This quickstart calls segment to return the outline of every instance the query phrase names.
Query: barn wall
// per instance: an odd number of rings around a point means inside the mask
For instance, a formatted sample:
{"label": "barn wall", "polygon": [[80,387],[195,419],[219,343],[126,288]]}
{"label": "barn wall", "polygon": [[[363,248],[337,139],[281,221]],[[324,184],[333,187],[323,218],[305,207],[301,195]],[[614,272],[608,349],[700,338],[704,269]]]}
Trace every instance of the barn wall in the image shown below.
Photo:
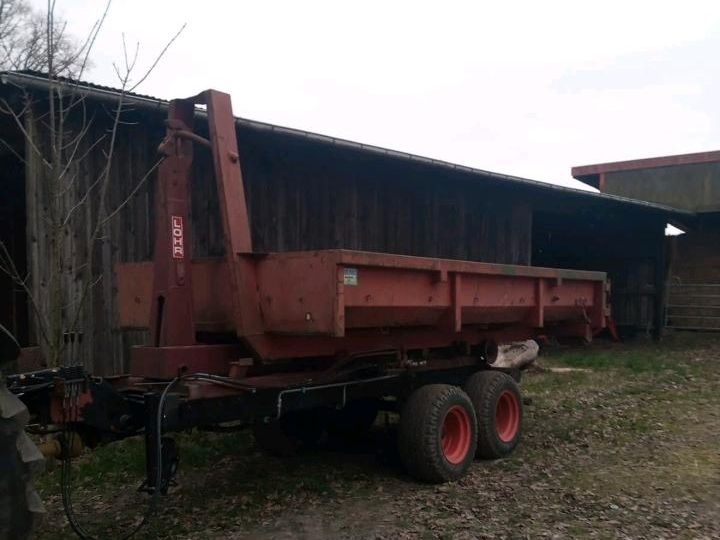
{"label": "barn wall", "polygon": [[[279,135],[271,135],[240,129],[238,134],[242,167],[251,222],[254,250],[262,252],[342,248],[416,255],[520,264],[529,264],[531,217],[530,205],[508,189],[472,181],[459,181],[440,172],[382,157],[364,155],[356,150],[326,147]],[[194,230],[193,251],[199,255],[222,255],[222,238],[215,186],[208,152],[196,154],[195,175],[192,185],[192,207]]]}
{"label": "barn wall", "polygon": [[605,173],[605,183],[604,192],[642,200],[664,204],[672,207],[694,211],[720,211],[720,163],[707,163],[689,164],[678,166],[653,168]]}
{"label": "barn wall", "polygon": [[668,327],[710,330],[720,330],[720,213],[708,213],[699,215],[692,230],[682,235],[670,238],[671,262],[669,276],[669,301],[667,317]]}
{"label": "barn wall", "polygon": [[671,277],[674,281],[686,283],[720,283],[720,212],[699,215],[695,222],[694,227],[686,233],[671,238],[674,245]]}
{"label": "barn wall", "polygon": [[659,203],[673,207],[698,212],[697,217],[691,221],[686,233],[669,241],[670,266],[665,322],[668,327],[697,330],[706,329],[720,330],[720,244],[720,162],[710,162],[604,173],[604,192]]}
{"label": "barn wall", "polygon": [[[151,218],[152,180],[142,185],[134,196],[128,196],[157,159],[154,150],[162,130],[162,116],[157,116],[157,123],[139,122],[138,114],[130,114],[119,131],[109,176],[106,199],[108,212],[120,211],[91,245],[91,240],[97,219],[100,185],[97,180],[107,161],[104,156],[108,151],[110,111],[100,108],[87,116],[93,119],[83,125],[71,119],[65,127],[69,140],[86,128],[87,132],[76,154],[86,158],[73,162],[62,182],[59,215],[68,218],[61,245],[63,265],[60,270],[49,265],[52,230],[46,218],[52,192],[49,186],[48,172],[33,146],[48,153],[48,136],[40,108],[35,111],[35,119],[28,117],[25,125],[35,142],[25,148],[26,237],[28,268],[39,310],[49,318],[51,301],[52,280],[60,280],[63,325],[66,348],[62,362],[67,365],[81,364],[100,374],[113,373],[122,370],[125,351],[133,339],[116,329],[115,320],[115,280],[112,268],[117,260],[145,260],[152,254]],[[76,307],[84,297],[89,307],[74,326]],[[87,287],[86,271],[89,252],[93,266],[92,287]],[[37,344],[40,326],[31,323],[31,339]]]}

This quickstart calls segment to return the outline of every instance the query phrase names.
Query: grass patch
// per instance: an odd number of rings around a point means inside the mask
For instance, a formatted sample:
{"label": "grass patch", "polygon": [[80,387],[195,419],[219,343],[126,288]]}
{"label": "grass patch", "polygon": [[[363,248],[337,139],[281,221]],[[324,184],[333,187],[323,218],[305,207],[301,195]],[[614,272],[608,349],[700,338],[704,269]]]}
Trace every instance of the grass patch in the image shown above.
{"label": "grass patch", "polygon": [[586,347],[557,347],[549,349],[543,359],[554,365],[597,370],[624,370],[631,374],[638,374],[670,372],[681,376],[685,376],[706,369],[698,364],[717,357],[717,345],[720,335],[695,333],[668,334],[661,342],[640,338],[624,343],[614,343],[600,342]]}
{"label": "grass patch", "polygon": [[589,349],[580,351],[576,350],[566,352],[551,356],[552,359],[568,367],[583,368],[598,370],[619,369],[628,371],[632,373],[657,373],[669,370],[681,374],[686,374],[687,366],[671,358],[665,357],[645,348],[636,348],[626,349],[617,347],[609,350],[597,350]]}
{"label": "grass patch", "polygon": [[[101,446],[86,453],[73,461],[73,484],[79,488],[84,488],[137,481],[139,485],[145,474],[145,460],[144,437],[137,436]],[[229,455],[247,452],[252,444],[252,437],[246,432],[219,434],[195,431],[173,435],[180,448],[183,468],[205,468]],[[60,479],[60,467],[52,467],[50,471],[39,479],[38,487],[41,491],[49,493],[57,489]]]}

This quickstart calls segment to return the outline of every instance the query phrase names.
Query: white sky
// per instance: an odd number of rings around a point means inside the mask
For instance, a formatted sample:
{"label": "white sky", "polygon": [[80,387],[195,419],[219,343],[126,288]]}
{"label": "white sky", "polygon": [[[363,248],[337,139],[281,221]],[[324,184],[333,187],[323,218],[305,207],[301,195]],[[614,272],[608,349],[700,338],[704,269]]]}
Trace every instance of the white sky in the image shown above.
{"label": "white sky", "polygon": [[[184,22],[189,25],[158,68],[137,91],[164,98],[183,97],[211,87],[232,93],[236,115],[405,151],[467,165],[577,187],[585,186],[570,177],[570,166],[720,148],[720,80],[717,63],[720,50],[720,2],[716,1],[468,1],[328,1],[116,0],[94,51],[94,69],[85,79],[117,87],[112,61],[122,61],[122,32],[130,45],[140,40],[140,73]],[[67,18],[72,32],[83,37],[102,10],[103,0],[57,0],[60,14]],[[31,0],[42,8],[45,0]]]}

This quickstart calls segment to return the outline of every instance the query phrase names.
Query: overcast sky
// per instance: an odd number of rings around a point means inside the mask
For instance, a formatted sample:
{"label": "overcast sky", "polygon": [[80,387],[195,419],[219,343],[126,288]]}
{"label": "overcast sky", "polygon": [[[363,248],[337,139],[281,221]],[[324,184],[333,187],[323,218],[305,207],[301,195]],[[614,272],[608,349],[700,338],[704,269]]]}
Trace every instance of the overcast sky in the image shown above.
{"label": "overcast sky", "polygon": [[[720,1],[519,1],[515,2],[327,1],[116,0],[94,50],[94,67],[87,80],[116,87],[112,61],[122,61],[122,32],[130,45],[140,41],[140,63],[144,69],[183,23],[188,26],[154,73],[137,91],[164,98],[183,97],[211,87],[232,93],[235,115],[396,149],[499,172],[578,187],[584,186],[570,177],[570,166],[720,148],[720,81],[716,65],[720,51]],[[103,0],[56,0],[73,33],[84,36],[102,10]],[[43,7],[45,0],[32,0]]]}

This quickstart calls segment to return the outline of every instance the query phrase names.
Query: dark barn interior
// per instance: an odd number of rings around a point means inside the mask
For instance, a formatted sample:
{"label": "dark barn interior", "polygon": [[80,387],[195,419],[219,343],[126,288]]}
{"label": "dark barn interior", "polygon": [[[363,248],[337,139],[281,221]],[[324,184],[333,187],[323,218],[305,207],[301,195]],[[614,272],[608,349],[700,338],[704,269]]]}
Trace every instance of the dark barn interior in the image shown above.
{"label": "dark barn interior", "polygon": [[[665,271],[664,226],[671,218],[687,214],[661,206],[540,183],[251,121],[237,119],[240,158],[251,219],[254,250],[258,252],[344,248],[492,262],[608,271],[613,281],[613,311],[618,324],[629,329],[658,332],[662,325]],[[120,372],[127,367],[128,347],[145,342],[146,331],[117,328],[113,267],[115,262],[148,260],[153,255],[153,178],[135,193],[110,224],[110,231],[97,248],[102,264],[102,281],[92,294],[92,313],[82,324],[84,348],[74,360],[99,373]],[[42,296],[43,270],[37,263],[43,224],[32,209],[42,202],[32,154],[27,152],[27,168],[11,152],[3,152],[3,186],[9,186],[12,197],[3,197],[0,207],[3,241],[14,248],[16,258],[31,269],[32,289]],[[122,126],[108,199],[116,205],[125,200],[155,160],[154,151],[163,135],[167,102],[133,95],[131,121]],[[217,198],[209,154],[200,146],[196,151],[191,200],[192,244],[194,257],[223,255]],[[32,323],[25,297],[2,280],[0,322],[16,331],[25,346],[33,343]],[[118,97],[113,89],[86,85],[87,102],[100,111],[95,129],[106,129],[109,115],[100,113]],[[42,90],[42,78],[14,74],[14,83]],[[17,91],[17,86],[1,85],[0,92],[7,96]],[[84,234],[80,223],[73,232],[80,242]],[[79,175],[92,175],[92,167],[79,168]],[[68,287],[73,287],[74,276],[68,275]]]}
{"label": "dark barn interior", "polygon": [[[0,249],[5,249],[21,274],[26,274],[26,235],[25,172],[22,160],[23,146],[22,138],[17,130],[6,122],[0,122],[0,140],[5,141],[0,146],[0,171],[2,171],[2,195],[0,199]],[[22,342],[27,343],[29,339],[28,332],[28,307],[22,287],[13,281],[6,272],[0,269],[0,322]]]}
{"label": "dark barn interior", "polygon": [[665,223],[659,216],[647,215],[632,208],[621,208],[594,210],[577,208],[549,211],[540,209],[534,214],[532,264],[538,266],[543,266],[602,270],[608,272],[611,279],[612,317],[624,334],[640,331],[658,331],[663,325],[663,304],[665,281],[666,250],[664,233]]}

